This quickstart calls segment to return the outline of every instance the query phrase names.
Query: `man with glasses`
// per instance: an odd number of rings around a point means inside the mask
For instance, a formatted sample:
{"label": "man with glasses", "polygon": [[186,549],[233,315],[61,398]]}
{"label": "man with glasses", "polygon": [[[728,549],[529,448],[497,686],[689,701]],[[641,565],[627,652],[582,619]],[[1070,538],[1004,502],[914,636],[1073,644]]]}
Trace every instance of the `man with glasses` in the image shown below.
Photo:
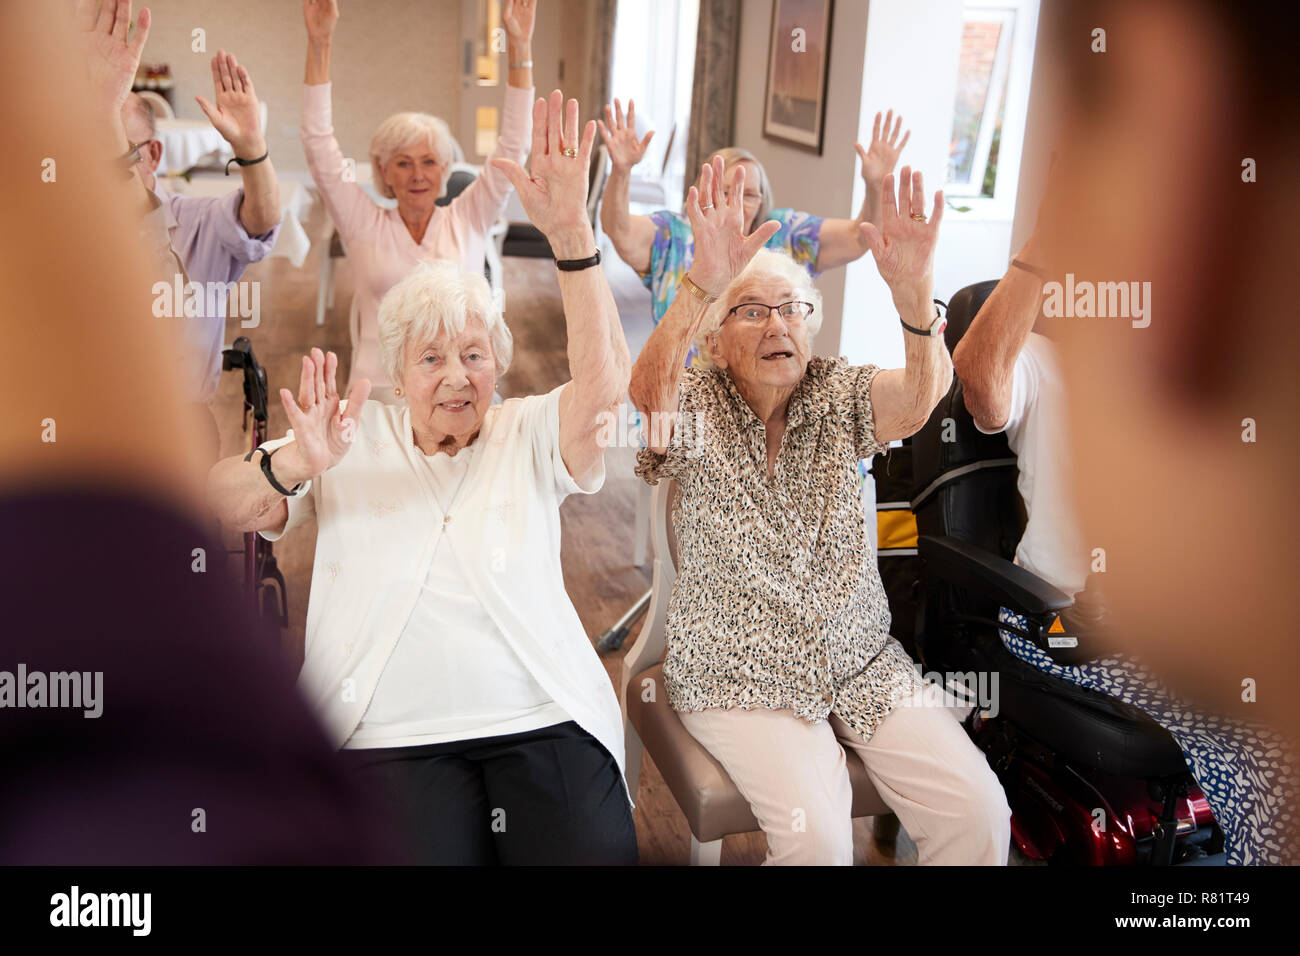
{"label": "man with glasses", "polygon": [[[121,118],[129,142],[128,162],[135,158],[134,169],[143,184],[158,201],[149,230],[155,247],[165,241],[183,267],[170,273],[183,275],[182,286],[195,281],[203,290],[204,316],[185,316],[184,299],[170,299],[176,318],[185,318],[187,381],[192,387],[191,401],[208,407],[219,383],[229,284],[239,280],[247,266],[266,257],[274,246],[281,218],[279,187],[261,128],[260,106],[246,69],[229,53],[220,50],[211,62],[216,102],[196,96],[199,105],[231,147],[244,184],[221,198],[183,196],[160,189],[156,173],[162,158],[162,144],[156,137],[156,120],[150,104],[136,93],[129,94],[121,107]],[[207,411],[212,443],[217,444],[216,422]]]}

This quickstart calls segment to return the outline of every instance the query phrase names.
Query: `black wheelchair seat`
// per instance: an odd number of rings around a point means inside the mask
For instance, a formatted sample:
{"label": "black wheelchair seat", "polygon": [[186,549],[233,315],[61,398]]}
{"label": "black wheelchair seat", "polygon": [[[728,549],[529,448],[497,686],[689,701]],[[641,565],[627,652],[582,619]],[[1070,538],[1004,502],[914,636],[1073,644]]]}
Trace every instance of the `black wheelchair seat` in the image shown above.
{"label": "black wheelchair seat", "polygon": [[[1040,623],[1051,621],[1072,602],[1069,596],[1011,562],[1024,528],[1024,506],[1017,489],[1017,460],[1002,434],[986,435],[978,430],[965,406],[961,382],[957,380],[911,443],[912,476],[910,502],[915,515],[922,568],[921,603],[916,616],[915,645],[926,669],[998,673],[998,712],[1022,733],[1076,766],[1122,777],[1152,778],[1187,772],[1183,753],[1171,736],[1143,711],[1120,700],[1047,673],[1011,653],[1002,642],[997,623],[999,606],[1006,606]],[[989,281],[963,288],[949,303],[945,342],[952,351],[997,282]]]}

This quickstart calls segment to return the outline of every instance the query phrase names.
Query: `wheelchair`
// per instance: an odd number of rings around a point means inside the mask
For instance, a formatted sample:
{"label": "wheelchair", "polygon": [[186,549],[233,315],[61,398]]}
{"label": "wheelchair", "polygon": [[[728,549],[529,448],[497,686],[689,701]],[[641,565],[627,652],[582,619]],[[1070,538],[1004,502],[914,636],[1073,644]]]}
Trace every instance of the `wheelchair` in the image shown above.
{"label": "wheelchair", "polygon": [[[1030,624],[1021,634],[1064,664],[1090,659],[1086,627],[1073,631],[1079,649],[1061,652],[1059,636],[1073,629],[1069,613],[1073,598],[1012,562],[1026,519],[1017,484],[1017,464],[1004,436],[979,433],[967,408],[957,379],[911,443],[910,505],[916,523],[919,578],[913,582],[915,605],[913,640],[917,658],[927,672],[998,674],[998,707],[985,712],[977,705],[965,720],[966,729],[1000,778],[1012,810],[1012,836],[1018,851],[1029,860],[1068,865],[1221,864],[1224,837],[1174,738],[1144,712],[1117,699],[1051,675],[1017,658],[1002,643],[998,630],[1020,630],[997,620],[1001,605],[1023,616]],[[987,281],[961,289],[949,302],[946,343],[951,352],[997,282]]]}
{"label": "wheelchair", "polygon": [[[243,578],[246,593],[255,613],[272,627],[283,629],[288,625],[285,580],[278,566],[271,543],[255,532],[244,533],[244,548],[229,553],[243,555]],[[249,339],[240,335],[230,347],[223,350],[222,371],[241,370],[243,374],[244,405],[241,428],[248,437],[244,451],[248,452],[266,441],[268,413],[268,390],[266,372],[257,361]]]}

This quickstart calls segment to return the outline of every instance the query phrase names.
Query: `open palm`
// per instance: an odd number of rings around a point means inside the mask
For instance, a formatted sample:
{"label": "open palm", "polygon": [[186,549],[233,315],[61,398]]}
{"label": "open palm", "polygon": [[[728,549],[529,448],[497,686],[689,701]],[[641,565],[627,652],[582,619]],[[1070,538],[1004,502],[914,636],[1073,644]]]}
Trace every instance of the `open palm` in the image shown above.
{"label": "open palm", "polygon": [[150,15],[147,9],[141,11],[134,33],[128,38],[131,22],[131,0],[103,0],[96,14],[97,0],[78,0],[76,11],[77,35],[99,106],[117,115],[130,92],[149,31]]}
{"label": "open palm", "polygon": [[943,209],[943,192],[936,192],[932,212],[928,222],[924,220],[925,191],[921,172],[902,167],[899,194],[896,200],[892,175],[886,176],[881,186],[882,230],[867,221],[859,227],[875,259],[880,274],[889,286],[895,302],[901,308],[928,310],[933,288],[933,261]]}
{"label": "open palm", "polygon": [[[511,180],[532,223],[549,238],[563,230],[579,228],[588,224],[586,205],[590,160],[596,129],[595,122],[588,121],[578,144],[579,103],[571,98],[565,108],[562,91],[554,90],[548,101],[539,98],[534,105],[532,121],[533,139],[530,162],[531,176],[512,160],[497,158],[491,162]],[[563,149],[576,147],[577,156],[565,156]]]}
{"label": "open palm", "polygon": [[692,228],[694,252],[689,273],[692,281],[711,294],[720,294],[745,267],[759,250],[781,227],[777,220],[767,220],[746,236],[743,203],[745,169],[743,164],[734,164],[724,190],[724,164],[721,157],[715,157],[712,163],[702,166],[699,189],[692,185],[688,193],[685,209]]}
{"label": "open palm", "polygon": [[899,140],[902,120],[901,113],[895,120],[892,108],[885,117],[882,130],[882,115],[878,112],[875,116],[872,139],[868,149],[864,150],[860,143],[854,143],[861,161],[861,176],[870,185],[878,183],[887,175],[893,172],[903,149],[910,138],[910,130],[906,131]]}
{"label": "open palm", "polygon": [[[233,55],[220,50],[211,62],[214,86],[215,104],[198,95],[196,100],[215,128],[239,155],[241,148],[263,142],[259,102],[246,69],[238,64]],[[242,156],[247,159],[256,158],[251,156]]]}
{"label": "open palm", "polygon": [[642,140],[637,137],[634,118],[634,100],[629,100],[626,119],[619,99],[615,98],[612,109],[607,103],[604,110],[606,120],[597,122],[603,141],[608,149],[613,167],[620,170],[629,170],[641,161],[654,134],[653,130],[649,131]]}
{"label": "open palm", "polygon": [[355,439],[361,411],[369,395],[370,382],[363,378],[353,383],[345,409],[340,412],[340,397],[337,390],[337,357],[333,351],[323,354],[319,348],[314,348],[303,358],[299,392],[297,402],[288,389],[281,389],[280,396],[294,434],[294,440],[303,463],[313,475],[319,475],[338,464],[350,449]]}

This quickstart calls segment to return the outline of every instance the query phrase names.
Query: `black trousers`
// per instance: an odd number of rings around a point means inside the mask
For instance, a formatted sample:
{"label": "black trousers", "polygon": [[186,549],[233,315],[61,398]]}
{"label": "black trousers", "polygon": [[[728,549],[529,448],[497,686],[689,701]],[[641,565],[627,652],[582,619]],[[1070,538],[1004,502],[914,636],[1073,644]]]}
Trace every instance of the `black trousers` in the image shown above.
{"label": "black trousers", "polygon": [[389,824],[407,850],[408,863],[434,865],[634,865],[637,861],[635,830],[622,778],[615,760],[595,738],[572,721],[522,733],[411,747],[342,750],[342,756],[380,800]]}

